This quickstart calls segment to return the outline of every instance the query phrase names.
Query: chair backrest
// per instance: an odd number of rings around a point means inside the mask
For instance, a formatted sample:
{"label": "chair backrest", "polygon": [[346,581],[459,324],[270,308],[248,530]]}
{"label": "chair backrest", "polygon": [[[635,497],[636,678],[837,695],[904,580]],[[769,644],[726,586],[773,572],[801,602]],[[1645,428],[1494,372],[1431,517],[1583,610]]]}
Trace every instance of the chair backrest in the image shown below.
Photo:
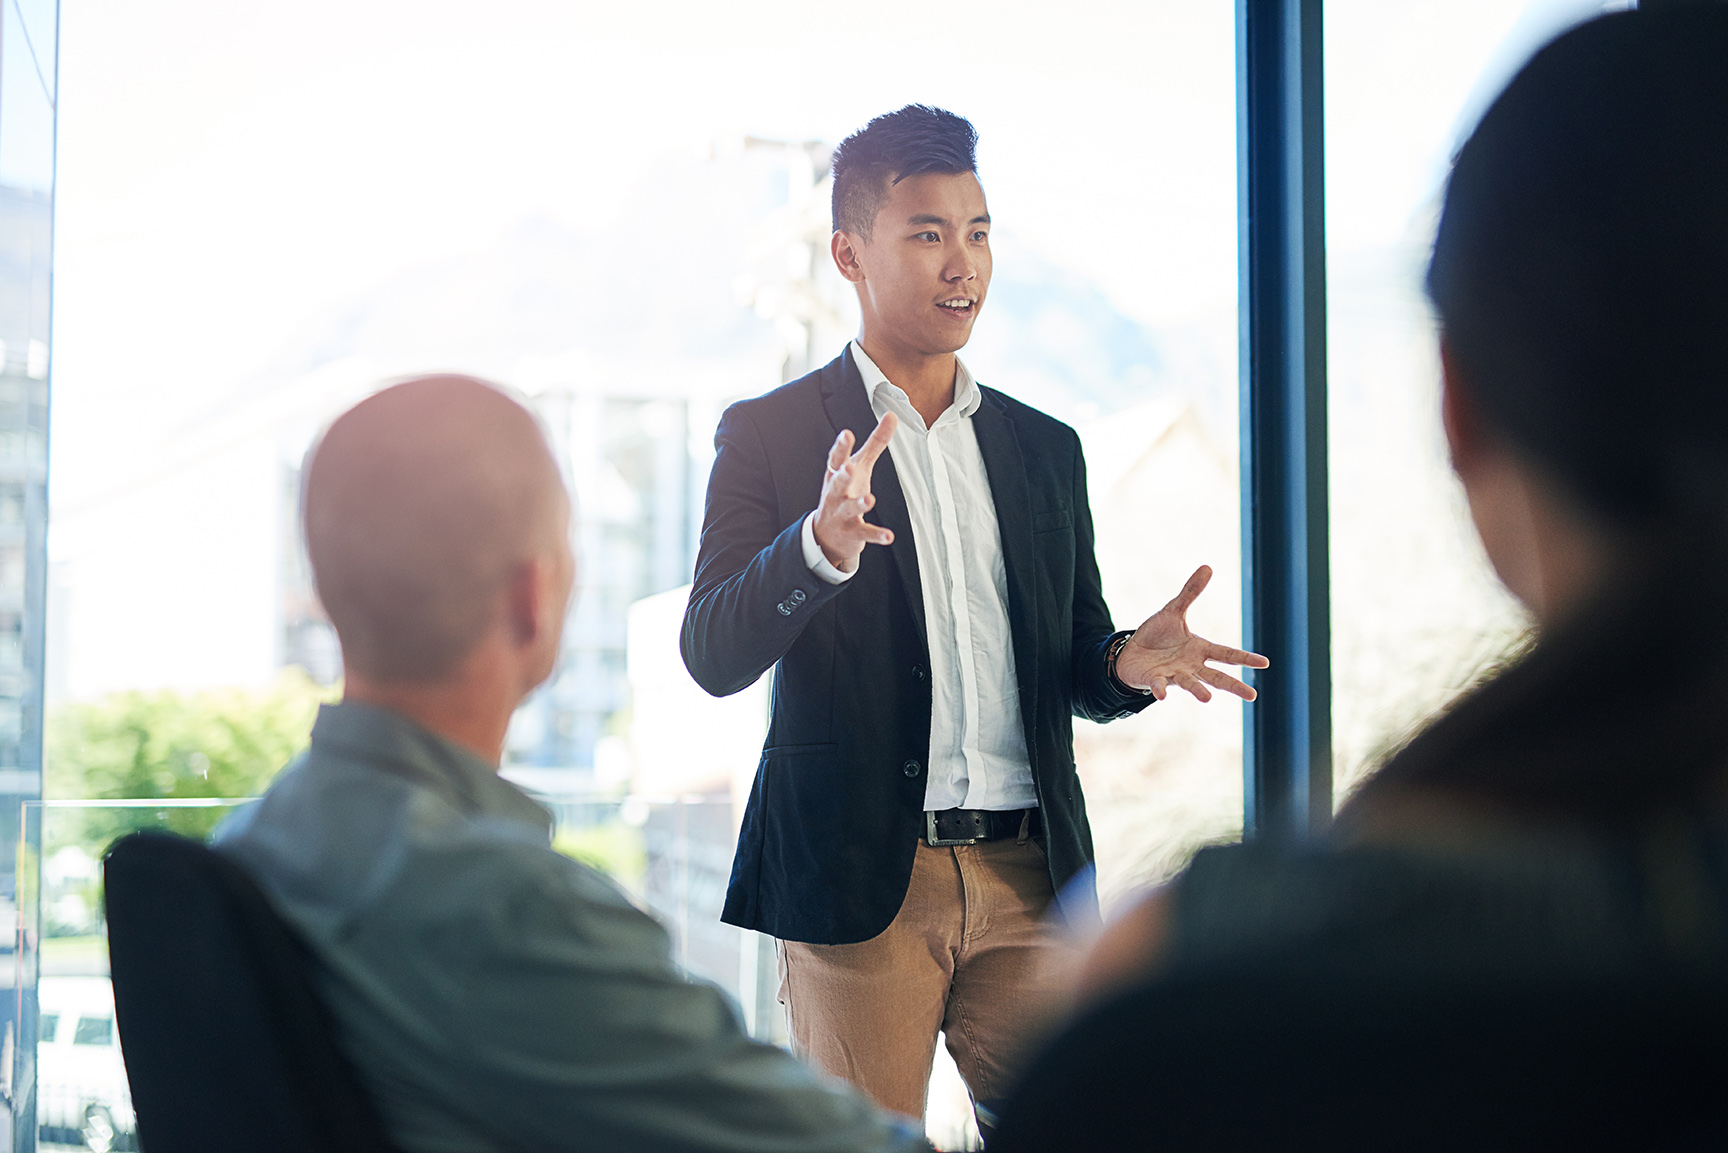
{"label": "chair backrest", "polygon": [[1728,999],[1721,981],[1534,978],[1390,980],[1370,973],[1283,975],[1269,970],[1164,978],[1099,1006],[1052,1039],[1004,1106],[992,1153],[1069,1148],[1098,1153],[1114,1150],[1355,1153],[1399,1151],[1620,1149],[1682,1151],[1728,1148]]}
{"label": "chair backrest", "polygon": [[312,985],[312,954],[237,865],[197,841],[160,833],[136,833],[116,841],[103,862],[115,1011],[143,1149],[164,1153],[313,1153],[394,1153],[364,1088],[334,1039],[331,1016]]}

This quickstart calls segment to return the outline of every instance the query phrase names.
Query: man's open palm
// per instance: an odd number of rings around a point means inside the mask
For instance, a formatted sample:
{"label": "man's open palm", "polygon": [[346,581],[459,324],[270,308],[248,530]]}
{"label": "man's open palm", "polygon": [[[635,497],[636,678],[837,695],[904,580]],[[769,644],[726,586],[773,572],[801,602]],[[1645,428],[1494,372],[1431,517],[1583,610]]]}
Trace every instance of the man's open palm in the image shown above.
{"label": "man's open palm", "polygon": [[1213,643],[1193,634],[1187,626],[1186,611],[1211,580],[1212,572],[1208,566],[1201,566],[1191,577],[1178,595],[1138,628],[1117,657],[1116,673],[1119,680],[1132,687],[1150,690],[1157,699],[1164,700],[1171,685],[1179,686],[1201,701],[1210,701],[1212,694],[1208,686],[1229,692],[1251,702],[1257,696],[1253,688],[1207,663],[1212,662],[1255,668],[1266,668],[1270,662],[1262,655]]}
{"label": "man's open palm", "polygon": [[853,435],[850,430],[842,430],[830,450],[820,499],[812,526],[815,538],[829,562],[842,571],[853,571],[866,544],[889,545],[893,540],[893,533],[885,528],[865,522],[864,517],[875,504],[870,484],[874,465],[893,437],[898,421],[894,413],[886,413],[858,451],[852,454]]}

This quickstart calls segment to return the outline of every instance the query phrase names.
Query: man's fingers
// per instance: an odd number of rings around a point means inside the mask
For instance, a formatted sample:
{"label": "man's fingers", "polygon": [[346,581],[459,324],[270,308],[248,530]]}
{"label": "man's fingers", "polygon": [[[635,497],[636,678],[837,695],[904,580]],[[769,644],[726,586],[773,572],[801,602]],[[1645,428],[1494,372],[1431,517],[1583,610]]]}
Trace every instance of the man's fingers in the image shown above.
{"label": "man's fingers", "polygon": [[855,459],[867,470],[871,468],[889,444],[897,427],[898,419],[894,413],[890,412],[884,414],[876,427],[855,455]]}
{"label": "man's fingers", "polygon": [[1190,674],[1182,674],[1177,677],[1177,684],[1201,702],[1209,702],[1212,694],[1197,676]]}
{"label": "man's fingers", "polygon": [[1255,690],[1236,678],[1219,670],[1204,665],[1198,675],[1208,684],[1221,690],[1238,696],[1248,701],[1254,700],[1257,695]]}
{"label": "man's fingers", "polygon": [[862,517],[875,505],[875,497],[867,493],[860,497],[847,497],[839,493],[832,493],[825,503],[823,514],[828,523],[835,527],[830,530],[842,538],[848,538],[874,544],[887,545],[893,543],[894,535],[890,530],[867,522]]}
{"label": "man's fingers", "polygon": [[868,502],[864,507],[865,511],[874,506],[874,498],[870,492],[870,477],[868,471],[857,467],[855,458],[848,458],[842,465],[831,470],[824,484],[823,499],[836,504],[863,500]]}
{"label": "man's fingers", "polygon": [[1267,668],[1270,662],[1267,658],[1259,654],[1215,644],[1208,643],[1205,660],[1253,668]]}
{"label": "man's fingers", "polygon": [[850,489],[849,465],[843,465],[840,469],[833,471],[824,486],[821,496],[821,504],[830,515],[843,514],[845,506],[854,499]]}
{"label": "man's fingers", "polygon": [[837,437],[828,455],[827,466],[830,471],[839,471],[847,461],[850,452],[853,439],[853,435],[850,430],[842,430]]}
{"label": "man's fingers", "polygon": [[1178,612],[1184,612],[1207,586],[1212,576],[1212,571],[1209,566],[1201,565],[1188,580],[1183,588],[1167,607]]}

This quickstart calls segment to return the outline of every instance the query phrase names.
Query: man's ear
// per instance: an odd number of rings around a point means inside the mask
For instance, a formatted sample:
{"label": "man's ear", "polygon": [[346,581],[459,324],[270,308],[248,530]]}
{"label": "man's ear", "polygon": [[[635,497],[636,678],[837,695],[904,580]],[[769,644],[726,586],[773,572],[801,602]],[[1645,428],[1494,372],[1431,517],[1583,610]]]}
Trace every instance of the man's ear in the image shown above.
{"label": "man's ear", "polygon": [[860,259],[861,239],[851,233],[843,230],[836,230],[831,237],[831,253],[837,269],[846,280],[854,284],[862,282],[865,276]]}
{"label": "man's ear", "polygon": [[1462,369],[1456,353],[1443,333],[1440,339],[1440,356],[1442,376],[1441,415],[1450,458],[1454,471],[1462,473],[1478,460],[1486,445],[1488,433],[1469,381]]}
{"label": "man's ear", "polygon": [[517,565],[508,580],[506,596],[506,608],[511,637],[518,646],[532,645],[545,629],[551,626],[560,607],[556,605],[555,581],[551,563],[547,558],[537,557]]}

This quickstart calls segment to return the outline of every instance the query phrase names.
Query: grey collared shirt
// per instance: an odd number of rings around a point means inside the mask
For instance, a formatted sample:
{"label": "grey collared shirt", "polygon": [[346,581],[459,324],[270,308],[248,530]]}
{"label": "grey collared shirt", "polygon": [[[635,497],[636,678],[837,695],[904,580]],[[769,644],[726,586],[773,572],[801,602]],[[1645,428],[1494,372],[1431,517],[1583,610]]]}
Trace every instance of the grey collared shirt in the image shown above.
{"label": "grey collared shirt", "polygon": [[549,814],[473,754],[386,710],[344,703],[321,709],[308,752],[283,772],[261,800],[223,823],[214,842],[254,876],[323,962],[318,977],[347,1049],[373,1092],[389,1132],[410,1153],[522,1150],[926,1150],[917,1137],[842,1084],[823,1078],[781,1050],[745,1036],[733,1006],[717,988],[683,977],[671,959],[669,935],[600,873],[551,851]]}

